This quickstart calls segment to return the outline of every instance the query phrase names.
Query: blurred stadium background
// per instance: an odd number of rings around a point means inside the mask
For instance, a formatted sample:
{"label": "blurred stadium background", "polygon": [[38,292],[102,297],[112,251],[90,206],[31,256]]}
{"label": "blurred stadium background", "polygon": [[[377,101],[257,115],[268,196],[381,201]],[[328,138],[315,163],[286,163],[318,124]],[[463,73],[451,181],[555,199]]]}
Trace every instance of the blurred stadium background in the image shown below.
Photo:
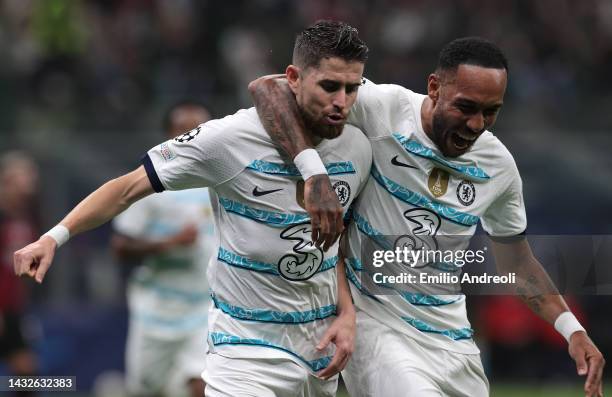
{"label": "blurred stadium background", "polygon": [[[320,17],[342,19],[356,26],[372,51],[365,75],[376,82],[397,83],[424,93],[427,74],[434,69],[440,47],[455,37],[478,34],[497,42],[507,53],[511,67],[506,103],[494,131],[513,153],[523,176],[530,234],[612,234],[612,130],[612,0],[413,1],[319,0],[300,1],[278,0],[1,0],[0,7],[0,153],[17,148],[29,152],[41,167],[39,206],[41,229],[48,229],[89,192],[108,179],[135,168],[142,153],[161,140],[160,123],[164,108],[185,96],[206,102],[215,117],[252,105],[246,89],[249,81],[262,74],[283,72],[290,60],[294,35]],[[76,238],[61,250],[43,286],[29,285],[29,334],[39,356],[42,375],[76,375],[80,392],[110,396],[122,372],[126,323],[124,284],[130,269],[116,263],[108,248],[109,225]],[[517,305],[513,298],[470,297],[471,316],[495,396],[580,395],[581,382],[561,340]],[[576,296],[574,301],[595,342],[609,359],[612,348],[611,296]]]}

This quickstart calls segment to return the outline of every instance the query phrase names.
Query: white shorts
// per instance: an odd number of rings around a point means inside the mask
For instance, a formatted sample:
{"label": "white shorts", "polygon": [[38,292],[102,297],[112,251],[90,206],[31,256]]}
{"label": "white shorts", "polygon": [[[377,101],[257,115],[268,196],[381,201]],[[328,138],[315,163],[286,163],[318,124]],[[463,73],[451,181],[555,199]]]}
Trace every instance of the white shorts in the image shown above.
{"label": "white shorts", "polygon": [[347,388],[351,397],[394,397],[417,396],[421,397],[440,396],[453,396],[480,397],[489,395],[489,386],[478,354],[462,354],[419,344],[417,340],[390,328],[367,315],[361,311],[357,311],[357,329],[354,352],[342,375]]}
{"label": "white shorts", "polygon": [[153,336],[145,332],[142,324],[132,320],[129,328],[126,351],[126,384],[129,394],[136,396],[142,395],[165,394],[175,396],[188,395],[187,382],[191,379],[200,379],[205,367],[207,347],[207,328],[185,337],[170,340]]}
{"label": "white shorts", "polygon": [[203,376],[206,383],[205,396],[210,397],[332,397],[336,395],[338,376],[334,376],[329,381],[318,378],[289,358],[228,358],[216,353],[208,353],[206,368]]}

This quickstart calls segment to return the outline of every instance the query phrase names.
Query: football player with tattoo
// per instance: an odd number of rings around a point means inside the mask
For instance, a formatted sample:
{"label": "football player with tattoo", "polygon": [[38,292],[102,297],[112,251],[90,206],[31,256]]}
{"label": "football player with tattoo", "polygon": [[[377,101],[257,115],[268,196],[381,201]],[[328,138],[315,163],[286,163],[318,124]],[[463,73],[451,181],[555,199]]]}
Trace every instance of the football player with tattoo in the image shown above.
{"label": "football player with tattoo", "polygon": [[[397,85],[364,82],[347,122],[360,128],[369,139],[373,149],[373,164],[368,183],[353,207],[353,219],[347,230],[346,268],[357,312],[357,332],[354,355],[343,374],[350,396],[487,396],[489,387],[466,313],[465,295],[421,295],[399,290],[392,294],[373,294],[360,282],[365,278],[361,250],[367,239],[383,236],[473,236],[479,222],[489,235],[498,267],[505,272],[517,272],[516,292],[534,312],[553,325],[568,340],[570,356],[575,360],[578,374],[586,377],[585,392],[588,396],[601,396],[604,359],[535,258],[525,237],[526,221],[521,178],[511,154],[490,129],[495,122],[503,103],[508,77],[508,63],[502,51],[490,41],[475,37],[453,40],[442,49],[436,70],[427,78],[427,94],[423,95]],[[266,129],[288,158],[298,159],[311,149],[307,124],[303,121],[285,81],[277,76],[266,76],[251,83],[249,87]],[[306,201],[316,203],[308,208],[312,219],[320,219],[320,233],[333,239],[342,230],[335,207],[339,208],[326,175],[320,174],[306,182],[314,188],[307,190]],[[309,160],[314,168],[320,161],[312,156]],[[315,188],[322,193],[319,197],[311,193]]]}

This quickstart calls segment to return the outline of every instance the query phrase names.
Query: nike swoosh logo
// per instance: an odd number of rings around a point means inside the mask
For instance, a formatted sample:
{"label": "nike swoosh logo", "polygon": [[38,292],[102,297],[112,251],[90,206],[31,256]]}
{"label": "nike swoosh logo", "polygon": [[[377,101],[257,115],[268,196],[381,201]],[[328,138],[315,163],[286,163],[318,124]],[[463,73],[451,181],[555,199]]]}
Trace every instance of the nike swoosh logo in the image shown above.
{"label": "nike swoosh logo", "polygon": [[392,158],[391,163],[396,166],[399,166],[409,168],[418,169],[418,167],[405,163],[398,161],[398,157],[396,154],[396,156]]}
{"label": "nike swoosh logo", "polygon": [[258,188],[256,185],[252,192],[254,196],[259,197],[259,196],[263,196],[269,194],[283,190],[281,187],[281,189],[267,190],[261,191],[263,190],[258,190]]}

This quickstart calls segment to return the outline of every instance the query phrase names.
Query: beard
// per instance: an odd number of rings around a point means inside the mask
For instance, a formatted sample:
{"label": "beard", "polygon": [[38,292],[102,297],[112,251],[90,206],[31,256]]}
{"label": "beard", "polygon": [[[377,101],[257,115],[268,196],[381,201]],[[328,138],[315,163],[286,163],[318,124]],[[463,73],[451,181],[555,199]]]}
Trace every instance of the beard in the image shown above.
{"label": "beard", "polygon": [[455,129],[451,126],[453,123],[445,117],[442,112],[433,113],[432,122],[432,136],[430,137],[445,157],[456,158],[466,153],[470,149],[474,142],[469,144],[464,148],[459,148],[455,146],[457,136],[454,131],[459,130],[459,126]]}
{"label": "beard", "polygon": [[445,133],[447,125],[446,121],[442,115],[438,113],[434,113],[432,119],[432,140],[445,155],[446,155],[444,147],[445,145],[445,138],[446,134]]}
{"label": "beard", "polygon": [[324,124],[324,122],[320,120],[317,120],[308,113],[303,109],[299,109],[306,128],[306,131],[313,135],[317,140],[324,139],[334,139],[341,135],[344,125],[330,125]]}

